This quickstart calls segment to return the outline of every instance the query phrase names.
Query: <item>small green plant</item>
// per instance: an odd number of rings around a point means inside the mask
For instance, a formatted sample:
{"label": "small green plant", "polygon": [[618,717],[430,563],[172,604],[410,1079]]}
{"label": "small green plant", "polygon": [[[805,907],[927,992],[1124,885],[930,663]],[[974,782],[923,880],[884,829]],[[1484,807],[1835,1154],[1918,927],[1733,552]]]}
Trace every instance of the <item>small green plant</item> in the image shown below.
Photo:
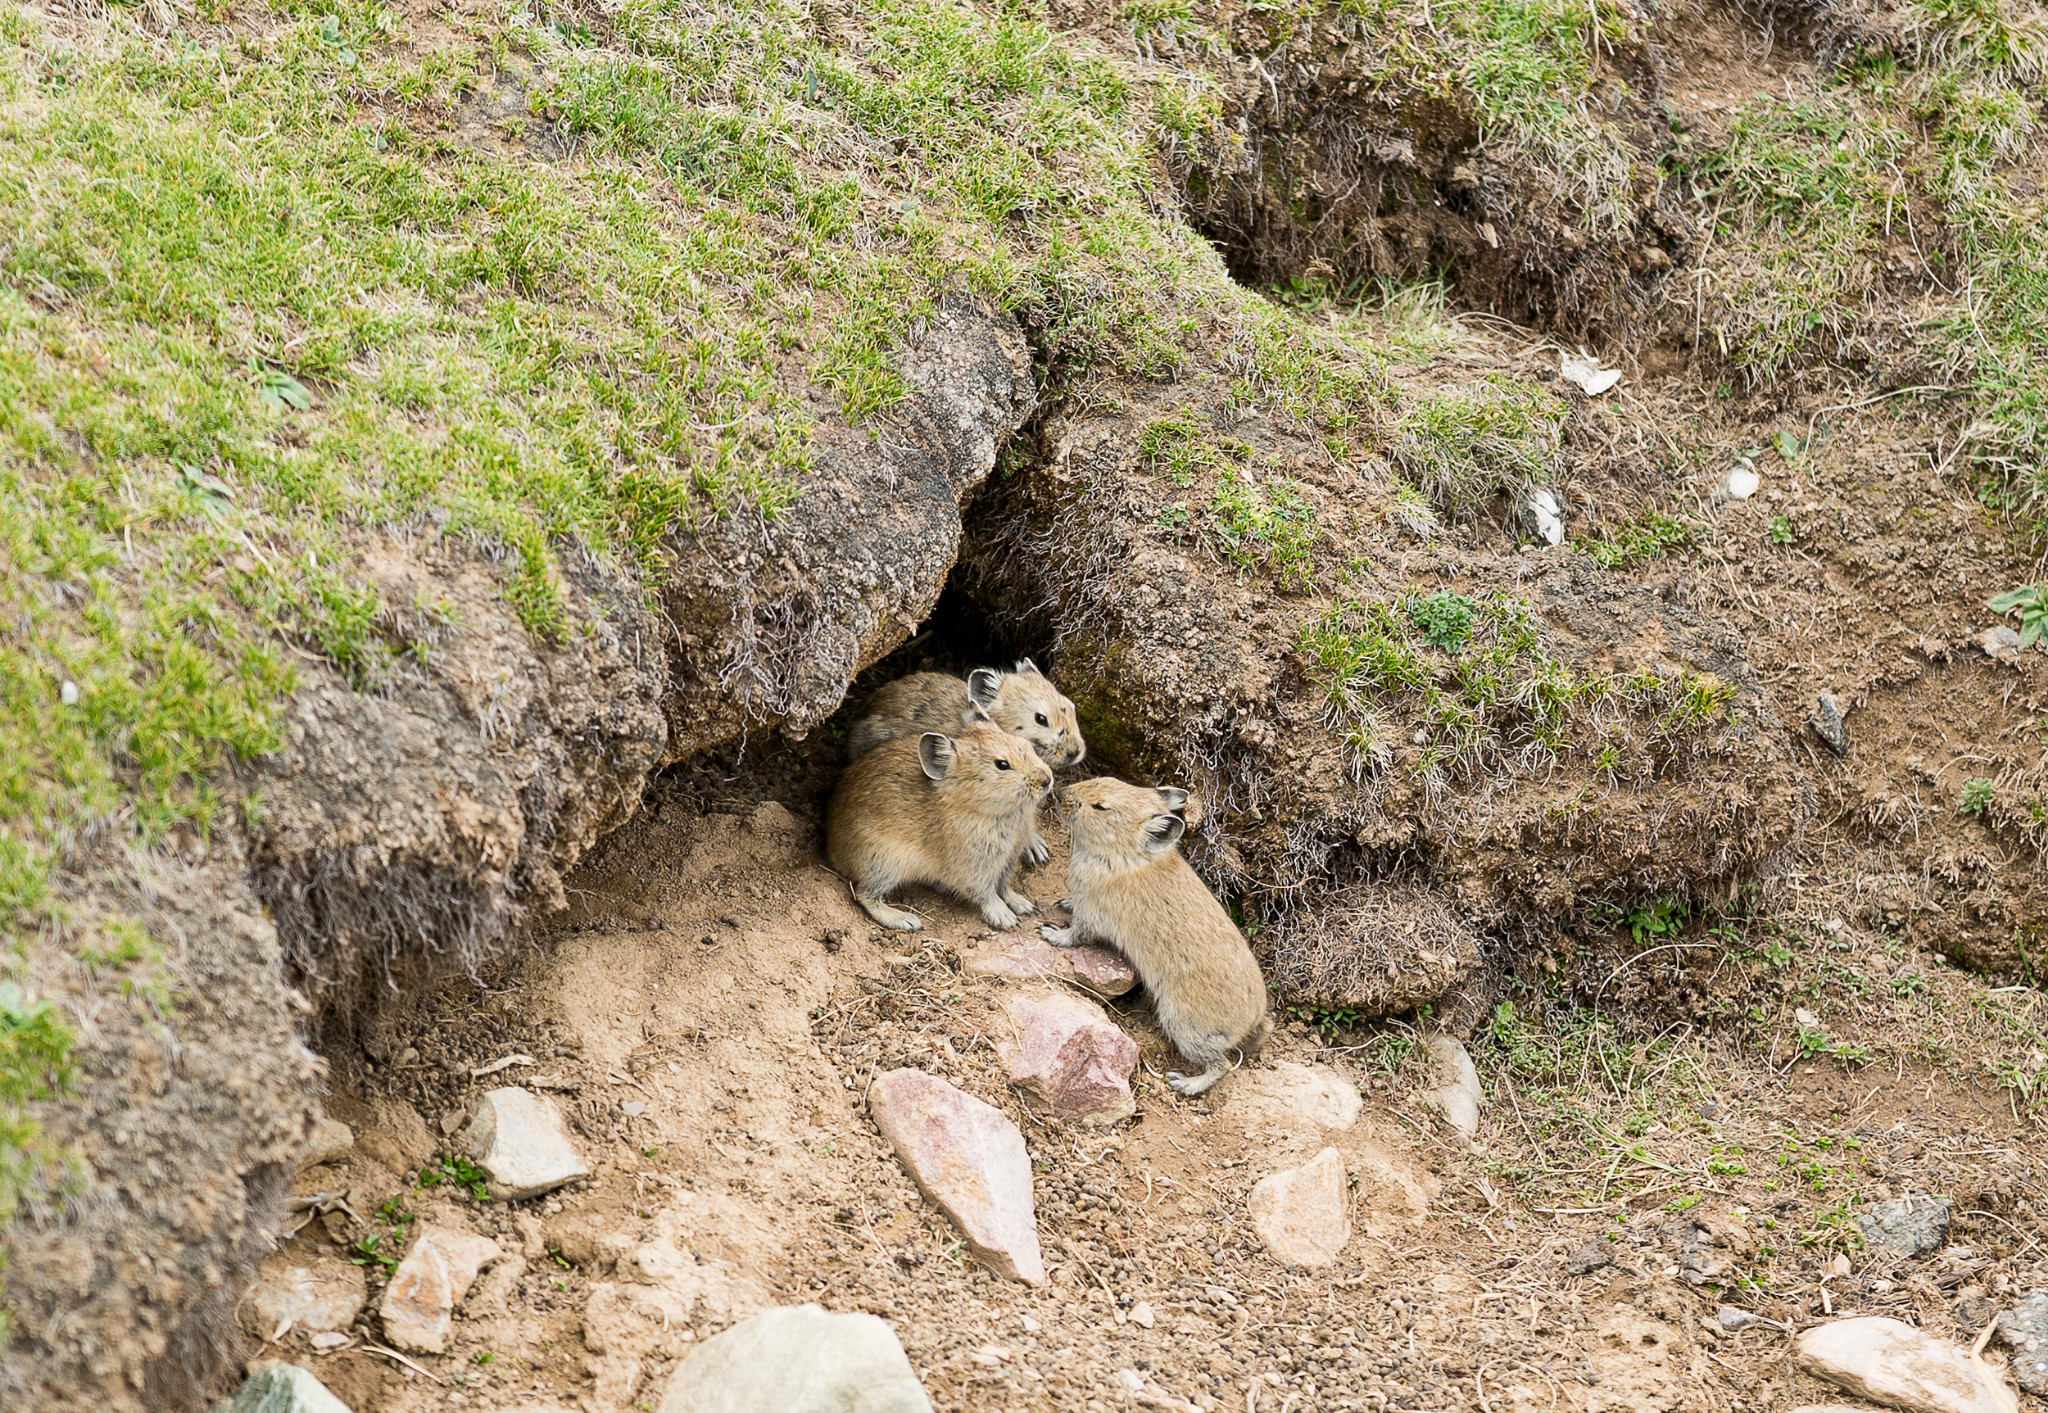
{"label": "small green plant", "polygon": [[1678,936],[1682,931],[1689,911],[1683,901],[1675,898],[1661,898],[1627,913],[1620,919],[1635,945],[1640,947]]}
{"label": "small green plant", "polygon": [[284,372],[266,367],[259,362],[252,362],[259,399],[266,407],[280,412],[287,409],[303,411],[311,407],[310,393],[299,381]]}
{"label": "small green plant", "polygon": [[1210,521],[1225,558],[1243,569],[1266,565],[1277,575],[1282,588],[1305,590],[1313,578],[1311,551],[1317,534],[1315,513],[1295,482],[1278,476],[1259,484],[1231,469],[1220,478],[1211,504]]}
{"label": "small green plant", "polygon": [[1772,544],[1785,545],[1793,543],[1794,535],[1788,516],[1780,515],[1771,519],[1768,528],[1768,534]]}
{"label": "small green plant", "polygon": [[1356,1027],[1360,1014],[1354,1009],[1295,1006],[1289,1008],[1290,1013],[1303,1022],[1319,1035],[1326,1045],[1333,1044],[1341,1032]]}
{"label": "small green plant", "polygon": [[1705,1163],[1708,1173],[1715,1176],[1725,1176],[1748,1173],[1747,1167],[1733,1151],[1716,1148]]}
{"label": "small green plant", "polygon": [[1446,589],[1432,594],[1415,598],[1408,604],[1408,615],[1416,630],[1426,642],[1450,654],[1460,653],[1472,637],[1475,605],[1472,600]]}
{"label": "small green plant", "polygon": [[1894,996],[1899,999],[1911,999],[1927,992],[1928,984],[1925,975],[1917,970],[1906,970],[1898,973],[1891,979],[1891,989]]}
{"label": "small green plant", "polygon": [[1580,541],[1580,548],[1604,567],[1622,567],[1655,557],[1671,549],[1686,547],[1698,543],[1699,533],[1692,525],[1654,511],[1648,511],[1639,517],[1608,530],[1599,539]]}
{"label": "small green plant", "polygon": [[495,1361],[496,1356],[493,1352],[486,1350],[478,1350],[472,1356],[473,1362],[480,1366],[489,1365]]}
{"label": "small green plant", "polygon": [[439,1165],[423,1168],[419,1175],[419,1187],[433,1187],[445,1181],[465,1189],[474,1200],[481,1203],[489,1200],[488,1181],[486,1175],[466,1159],[457,1154],[447,1154]]}
{"label": "small green plant", "polygon": [[1986,604],[1992,611],[2002,614],[2019,613],[2021,622],[2020,633],[2020,648],[2030,648],[2048,632],[2048,584],[2038,583],[2011,590],[1992,599]]}
{"label": "small green plant", "polygon": [[382,1249],[383,1243],[393,1233],[386,1231],[369,1234],[357,1240],[351,1248],[353,1264],[366,1267],[373,1265],[381,1266],[388,1274],[395,1271],[399,1263],[398,1257]]}
{"label": "small green plant", "polygon": [[1851,1065],[1868,1064],[1869,1058],[1867,1046],[1836,1041],[1823,1030],[1816,1027],[1800,1026],[1797,1032],[1798,1057],[1802,1060],[1823,1057],[1831,1057]]}
{"label": "small green plant", "polygon": [[1704,1200],[1701,1194],[1687,1194],[1671,1199],[1666,1206],[1666,1210],[1675,1213],[1683,1213],[1691,1210],[1699,1205]]}
{"label": "small green plant", "polygon": [[1962,788],[1959,803],[1960,812],[1974,818],[1982,818],[1995,798],[1995,788],[1992,781],[1982,776],[1967,780]]}

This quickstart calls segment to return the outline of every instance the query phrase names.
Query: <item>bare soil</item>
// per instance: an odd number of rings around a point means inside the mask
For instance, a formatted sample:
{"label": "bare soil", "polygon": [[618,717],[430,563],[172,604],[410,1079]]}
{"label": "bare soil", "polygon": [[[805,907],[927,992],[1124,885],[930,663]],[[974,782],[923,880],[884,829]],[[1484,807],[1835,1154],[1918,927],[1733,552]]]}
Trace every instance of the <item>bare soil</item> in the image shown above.
{"label": "bare soil", "polygon": [[[367,1318],[349,1350],[317,1356],[293,1333],[270,1356],[304,1360],[355,1409],[649,1407],[690,1345],[764,1304],[812,1300],[889,1319],[939,1409],[1298,1408],[1681,1410],[1786,1407],[1821,1395],[1791,1375],[1783,1329],[1719,1332],[1709,1321],[1726,1301],[1794,1327],[1830,1313],[1889,1313],[1971,1339],[2009,1291],[2048,1284],[2038,1117],[1994,1085],[1957,1079],[1974,1036],[1953,1018],[1943,1062],[1856,1065],[1693,1035],[1639,1105],[1590,1145],[1534,1138],[1561,1086],[1523,1072],[1511,1088],[1500,1049],[1474,1041],[1491,1092],[1481,1143],[1467,1150],[1442,1129],[1420,1091],[1428,1076],[1372,1032],[1323,1033],[1291,1020],[1255,1064],[1200,1101],[1179,1099],[1157,1077],[1170,1055],[1140,994],[1112,1008],[1143,1047],[1138,1116],[1115,1131],[1075,1130],[1036,1114],[1008,1088],[989,1042],[998,981],[962,972],[963,959],[1000,941],[964,906],[915,894],[929,930],[911,938],[874,929],[821,860],[817,825],[833,747],[755,746],[740,773],[668,776],[643,825],[614,836],[571,879],[572,906],[538,952],[511,969],[383,1013],[354,1046],[334,1047],[335,1111],[360,1127],[355,1155],[300,1175],[302,1193],[347,1187],[364,1222],[312,1223],[294,1241],[302,1252],[390,1227],[378,1209],[472,1227],[523,1253],[524,1271],[464,1304],[449,1354],[396,1364]],[[909,1063],[939,1074],[1011,1114],[1031,1147],[1050,1284],[1037,1292],[982,1271],[901,1169],[865,1114],[864,1089],[876,1071]],[[596,1172],[587,1186],[506,1208],[409,1181],[479,1093],[513,1081],[559,1097]],[[1245,1211],[1252,1183],[1330,1145],[1356,1180],[1353,1240],[1330,1271],[1286,1270],[1261,1251]],[[1839,1218],[1843,1199],[1945,1191],[1960,1199],[1952,1248],[1918,1264],[1849,1248]],[[1366,1106],[1355,1127],[1327,1132],[1262,1099],[1260,1071],[1284,1063],[1324,1066],[1359,1086]],[[1923,1033],[1942,1036],[1940,1000],[1980,983],[1936,969]],[[1054,859],[1024,890],[1049,908],[1065,862],[1056,825]],[[1832,960],[1869,967],[1884,945],[1857,934]],[[1567,1264],[1591,1243],[1613,1263],[1575,1277]],[[510,1054],[533,1058],[480,1079],[472,1072]]]}

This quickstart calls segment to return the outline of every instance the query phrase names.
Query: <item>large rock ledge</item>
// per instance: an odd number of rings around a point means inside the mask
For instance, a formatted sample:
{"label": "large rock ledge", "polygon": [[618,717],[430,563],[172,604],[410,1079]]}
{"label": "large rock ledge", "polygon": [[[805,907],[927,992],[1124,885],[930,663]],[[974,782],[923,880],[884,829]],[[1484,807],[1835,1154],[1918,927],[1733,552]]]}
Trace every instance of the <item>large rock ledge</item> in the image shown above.
{"label": "large rock ledge", "polygon": [[932,607],[961,547],[960,501],[990,475],[997,450],[1032,410],[1036,396],[1025,338],[1014,318],[961,299],[908,339],[900,361],[911,395],[870,429],[824,428],[814,474],[775,521],[740,512],[671,539],[672,567],[650,610],[642,586],[563,546],[568,630],[558,644],[535,639],[505,604],[499,565],[432,533],[365,536],[357,565],[390,610],[380,630],[405,651],[376,690],[356,691],[325,661],[302,660],[283,751],[248,768],[242,824],[158,857],[108,851],[76,857],[61,884],[72,907],[116,907],[143,920],[163,946],[179,999],[170,1011],[93,985],[59,945],[32,947],[27,981],[34,994],[60,1000],[78,1023],[78,1084],[37,1114],[49,1135],[83,1160],[79,1195],[17,1218],[0,1290],[15,1336],[0,1367],[0,1406],[159,1411],[195,1405],[233,1338],[226,1315],[280,1215],[293,1162],[317,1119],[320,1065],[295,1028],[405,965],[471,963],[505,940],[529,912],[560,905],[562,875],[597,838],[633,815],[651,769],[757,728],[807,729],[836,709],[853,674],[900,643]]}

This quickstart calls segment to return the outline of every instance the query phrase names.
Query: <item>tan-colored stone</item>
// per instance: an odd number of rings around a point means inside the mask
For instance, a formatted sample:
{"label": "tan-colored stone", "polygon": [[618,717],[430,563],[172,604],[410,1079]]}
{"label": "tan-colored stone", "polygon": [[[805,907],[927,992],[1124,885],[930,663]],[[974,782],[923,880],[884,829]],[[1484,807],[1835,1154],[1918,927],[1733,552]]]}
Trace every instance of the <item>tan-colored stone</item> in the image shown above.
{"label": "tan-colored stone", "polygon": [[1081,1124],[1109,1125],[1131,1116],[1137,1107],[1128,1082],[1140,1058],[1137,1046],[1093,1000],[1051,988],[1034,988],[1007,994],[1003,1002],[1013,1033],[997,1040],[997,1051],[1008,1067],[1011,1081],[1038,1098],[1062,1117]]}
{"label": "tan-colored stone", "polygon": [[387,1286],[379,1311],[388,1340],[399,1347],[430,1353],[445,1352],[454,1311],[481,1269],[504,1254],[494,1242],[471,1233],[422,1223],[412,1247]]}
{"label": "tan-colored stone", "polygon": [[1024,981],[1046,980],[1069,984],[1098,997],[1110,998],[1126,994],[1137,985],[1136,973],[1127,960],[1114,950],[1093,946],[1057,949],[1034,934],[994,944],[988,949],[965,958],[968,972]]}
{"label": "tan-colored stone", "polygon": [[275,1253],[263,1261],[257,1280],[248,1298],[265,1337],[288,1320],[295,1328],[310,1332],[348,1329],[368,1299],[365,1272],[349,1261],[323,1256],[297,1260]]}
{"label": "tan-colored stone", "polygon": [[1794,1357],[1800,1368],[1871,1401],[1920,1413],[2012,1413],[2017,1403],[2003,1387],[1991,1388],[1965,1348],[1894,1319],[1856,1316],[1803,1330],[1794,1340]]}
{"label": "tan-colored stone", "polygon": [[1321,1268],[1332,1264],[1352,1234],[1344,1160],[1335,1148],[1326,1148],[1303,1166],[1273,1173],[1256,1184],[1250,1195],[1249,1210],[1254,1227],[1269,1252],[1284,1264]]}

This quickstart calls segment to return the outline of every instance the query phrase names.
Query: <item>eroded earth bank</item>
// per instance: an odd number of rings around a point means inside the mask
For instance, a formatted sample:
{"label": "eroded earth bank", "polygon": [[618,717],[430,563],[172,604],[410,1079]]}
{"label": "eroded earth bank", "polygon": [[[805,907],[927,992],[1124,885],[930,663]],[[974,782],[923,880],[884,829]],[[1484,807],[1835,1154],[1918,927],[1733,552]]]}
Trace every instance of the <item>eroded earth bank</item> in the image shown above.
{"label": "eroded earth bank", "polygon": [[[2011,1408],[2048,1392],[2040,955],[2045,717],[2039,510],[2040,43],[2033,18],[1994,4],[1762,9],[1498,0],[1312,5],[86,5],[0,0],[0,492],[10,629],[0,642],[0,889],[13,946],[0,987],[1,1404],[183,1409],[302,1368],[353,1410],[694,1408],[692,1352],[764,1311],[803,1304],[879,1316],[937,1409],[1475,1409]],[[929,893],[920,934],[878,930],[823,861],[822,818],[858,702],[893,676],[1033,658],[1076,702],[1093,772],[1197,792],[1185,853],[1253,943],[1280,1030],[1209,1095],[1178,1097],[1148,999],[1104,956],[1064,958]],[[891,1142],[905,1071],[931,1077],[1030,1181],[999,1243]],[[1926,1376],[1904,1392],[1827,1349],[1887,1318]],[[1056,917],[1067,839],[1048,814],[1052,859],[1019,886]],[[552,1173],[508,1178],[492,1148],[554,1150]]]}

